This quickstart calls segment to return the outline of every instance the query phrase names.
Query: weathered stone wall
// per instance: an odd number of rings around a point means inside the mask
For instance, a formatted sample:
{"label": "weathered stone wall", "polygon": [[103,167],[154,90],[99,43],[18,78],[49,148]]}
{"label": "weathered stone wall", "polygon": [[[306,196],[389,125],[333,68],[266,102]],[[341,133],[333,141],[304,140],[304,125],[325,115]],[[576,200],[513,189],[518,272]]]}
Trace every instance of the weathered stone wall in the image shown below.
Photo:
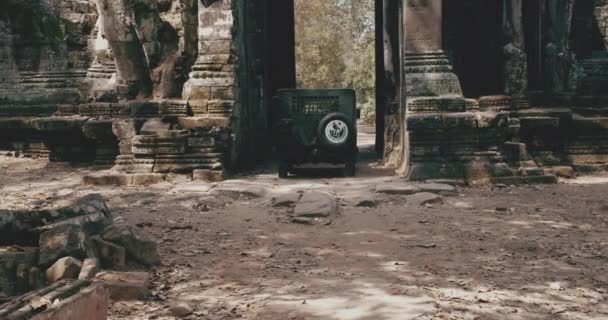
{"label": "weathered stone wall", "polygon": [[0,93],[0,104],[38,103],[53,103],[61,101],[77,101],[81,98],[78,88],[84,75],[83,71],[91,61],[88,52],[88,35],[95,25],[96,15],[94,8],[89,1],[73,0],[68,1],[42,0],[17,1],[12,0],[0,3],[0,38],[5,39],[0,44],[2,54],[0,65],[4,72],[2,84],[4,88]]}
{"label": "weathered stone wall", "polygon": [[[182,100],[182,88],[195,61],[204,68],[191,70],[195,83],[198,75],[211,75],[210,81],[217,80],[214,68],[222,68],[227,81],[234,82],[234,67],[230,56],[232,49],[232,9],[229,2],[221,1],[208,8],[194,0],[153,1],[149,0],[84,0],[62,1],[31,0],[26,2],[14,1],[0,4],[5,9],[0,17],[0,38],[5,39],[0,45],[0,69],[5,72],[0,83],[0,131],[3,137],[0,146],[28,156],[47,156],[54,161],[90,161],[130,173],[190,173],[194,170],[213,170],[205,175],[215,179],[223,177],[225,154],[229,154],[231,144],[229,132],[234,96],[232,84],[213,89],[214,97],[203,106],[200,99],[186,95],[186,101]],[[225,29],[217,30],[215,23],[205,26],[219,5],[228,23],[219,22]],[[191,87],[201,92],[212,88],[198,82]],[[223,40],[205,42],[215,31]],[[117,127],[124,128],[124,121],[130,125],[128,130],[112,130]],[[23,89],[32,89],[25,96]],[[199,56],[199,45],[203,54]]]}
{"label": "weathered stone wall", "polygon": [[[269,153],[269,93],[264,62],[268,54],[263,30],[266,17],[258,2],[242,0],[5,0],[0,5],[0,145],[30,156],[47,156],[56,161],[84,160],[115,167],[117,182],[131,184],[145,173],[147,181],[155,181],[173,173],[194,173],[193,177],[222,178],[225,169],[252,167],[260,154]],[[503,12],[502,26],[501,75],[501,95],[464,100],[459,81],[442,49],[442,0],[412,0],[400,8],[397,1],[386,1],[382,9],[385,16],[383,57],[387,87],[381,88],[386,97],[385,157],[388,163],[405,169],[411,159],[416,178],[426,173],[462,176],[479,176],[502,166],[512,138],[525,141],[538,164],[550,150],[561,163],[580,163],[590,158],[595,164],[604,159],[603,118],[607,113],[601,96],[608,81],[608,60],[598,51],[589,59],[578,58],[572,46],[575,0],[545,1],[541,11],[547,27],[544,48],[545,95],[531,103],[526,95],[528,90],[524,0],[500,1]],[[608,1],[594,0],[588,22],[595,23],[603,43],[599,51],[605,51],[608,35]],[[553,107],[569,108],[571,117],[554,117]],[[539,115],[530,116],[530,105],[544,109]],[[402,12],[404,25],[399,26],[396,11]],[[521,136],[512,132],[520,123],[522,128]],[[560,130],[567,130],[569,135],[555,135]]]}

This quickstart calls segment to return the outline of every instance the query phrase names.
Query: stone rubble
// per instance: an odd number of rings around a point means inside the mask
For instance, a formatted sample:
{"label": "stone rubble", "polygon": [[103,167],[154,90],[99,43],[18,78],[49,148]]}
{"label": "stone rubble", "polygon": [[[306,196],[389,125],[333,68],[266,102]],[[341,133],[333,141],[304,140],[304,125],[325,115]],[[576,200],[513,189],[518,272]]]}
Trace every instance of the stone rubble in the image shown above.
{"label": "stone rubble", "polygon": [[[101,195],[88,195],[65,207],[28,211],[0,211],[0,230],[7,230],[14,238],[4,237],[0,249],[0,291],[9,297],[16,296],[65,279],[77,279],[84,280],[93,279],[101,268],[112,270],[124,270],[127,265],[133,266],[154,267],[160,265],[161,261],[155,242],[139,238],[130,227],[113,225],[113,219]],[[25,247],[25,245],[34,245],[32,239],[37,239],[37,247]]]}
{"label": "stone rubble", "polygon": [[81,270],[83,265],[81,261],[72,257],[65,257],[58,260],[50,267],[46,271],[47,280],[51,283],[61,280],[68,279],[77,279]]}

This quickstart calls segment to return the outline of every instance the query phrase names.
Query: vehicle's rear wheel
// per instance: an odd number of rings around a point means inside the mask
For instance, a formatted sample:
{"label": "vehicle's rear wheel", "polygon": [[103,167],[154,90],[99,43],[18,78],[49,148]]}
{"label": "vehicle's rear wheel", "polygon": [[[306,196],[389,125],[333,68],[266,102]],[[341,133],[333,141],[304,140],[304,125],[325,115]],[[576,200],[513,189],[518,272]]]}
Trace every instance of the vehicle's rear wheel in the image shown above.
{"label": "vehicle's rear wheel", "polygon": [[289,165],[286,161],[282,160],[280,160],[278,166],[278,172],[279,178],[288,178],[289,172]]}
{"label": "vehicle's rear wheel", "polygon": [[346,162],[343,172],[344,177],[354,177],[356,174],[356,159],[352,159],[347,162]]}

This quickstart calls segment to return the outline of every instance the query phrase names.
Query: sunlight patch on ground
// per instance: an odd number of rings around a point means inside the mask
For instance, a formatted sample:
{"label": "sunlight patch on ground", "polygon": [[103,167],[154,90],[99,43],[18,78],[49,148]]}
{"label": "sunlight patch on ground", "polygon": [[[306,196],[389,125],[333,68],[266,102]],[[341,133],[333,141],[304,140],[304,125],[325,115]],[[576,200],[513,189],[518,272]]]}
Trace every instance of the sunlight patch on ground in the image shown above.
{"label": "sunlight patch on ground", "polygon": [[388,233],[384,231],[363,230],[359,231],[354,231],[341,233],[346,236],[365,236],[369,235],[380,236],[392,239],[399,240],[414,238],[416,236],[412,235],[398,234]]}
{"label": "sunlight patch on ground", "polygon": [[608,184],[608,177],[604,176],[599,177],[591,176],[581,176],[583,177],[578,177],[575,179],[566,179],[562,181],[562,182],[566,184],[583,185]]}
{"label": "sunlight patch on ground", "polygon": [[430,316],[436,312],[435,302],[430,298],[425,296],[412,296],[406,295],[402,292],[393,292],[389,289],[379,285],[358,281],[352,284],[355,286],[339,295],[310,298],[303,296],[281,296],[279,301],[271,302],[271,306],[286,310],[293,310],[313,317],[309,319],[354,320],[374,319],[383,320],[401,320],[416,319],[426,315]]}

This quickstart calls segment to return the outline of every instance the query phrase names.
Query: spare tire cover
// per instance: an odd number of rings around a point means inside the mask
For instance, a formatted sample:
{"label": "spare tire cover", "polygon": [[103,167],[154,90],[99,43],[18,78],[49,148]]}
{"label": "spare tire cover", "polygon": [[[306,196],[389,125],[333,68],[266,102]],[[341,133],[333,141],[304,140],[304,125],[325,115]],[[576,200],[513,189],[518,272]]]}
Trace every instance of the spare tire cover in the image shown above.
{"label": "spare tire cover", "polygon": [[318,135],[322,144],[328,147],[341,147],[349,145],[355,133],[352,126],[351,121],[348,117],[340,113],[332,113],[323,118],[320,122],[318,130]]}

